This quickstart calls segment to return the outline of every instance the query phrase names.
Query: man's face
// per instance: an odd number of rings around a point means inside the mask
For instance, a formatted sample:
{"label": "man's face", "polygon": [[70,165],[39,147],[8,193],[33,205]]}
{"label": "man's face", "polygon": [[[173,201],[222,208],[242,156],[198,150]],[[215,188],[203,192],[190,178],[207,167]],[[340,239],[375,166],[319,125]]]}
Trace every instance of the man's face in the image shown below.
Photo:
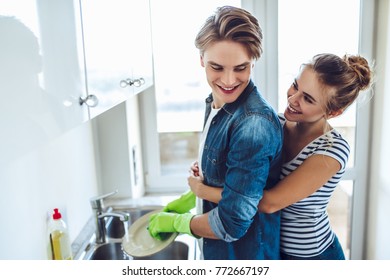
{"label": "man's face", "polygon": [[207,80],[211,88],[214,101],[214,108],[220,108],[226,103],[232,103],[239,97],[249,83],[254,62],[243,45],[239,43],[231,41],[220,41],[209,46],[201,57],[201,65],[205,68]]}

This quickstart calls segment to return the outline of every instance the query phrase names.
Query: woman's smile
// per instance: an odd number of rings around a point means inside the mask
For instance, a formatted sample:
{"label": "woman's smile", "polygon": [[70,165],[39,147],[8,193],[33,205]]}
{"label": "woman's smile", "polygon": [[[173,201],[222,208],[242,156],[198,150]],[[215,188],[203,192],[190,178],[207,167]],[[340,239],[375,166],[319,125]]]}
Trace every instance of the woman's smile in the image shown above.
{"label": "woman's smile", "polygon": [[287,109],[290,114],[301,114],[301,112],[295,109],[290,105],[292,104],[288,104]]}

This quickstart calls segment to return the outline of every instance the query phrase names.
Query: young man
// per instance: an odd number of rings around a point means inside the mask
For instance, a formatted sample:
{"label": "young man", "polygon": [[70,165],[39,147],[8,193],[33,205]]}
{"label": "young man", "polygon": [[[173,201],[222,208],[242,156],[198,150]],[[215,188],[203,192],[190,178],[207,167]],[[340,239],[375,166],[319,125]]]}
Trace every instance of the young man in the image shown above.
{"label": "young man", "polygon": [[201,65],[205,68],[206,76],[212,92],[206,100],[206,109],[205,124],[200,149],[199,165],[196,169],[205,184],[218,188],[223,188],[222,197],[218,205],[203,199],[202,214],[196,215],[187,212],[195,205],[195,195],[191,192],[168,204],[164,211],[151,217],[149,227],[150,234],[156,238],[161,238],[160,233],[167,232],[177,232],[190,234],[199,237],[203,237],[203,259],[279,259],[279,242],[280,216],[279,212],[271,214],[258,213],[257,207],[264,190],[273,186],[278,180],[280,170],[282,141],[282,128],[276,113],[262,97],[251,80],[251,74],[256,60],[260,58],[262,51],[262,32],[256,18],[244,9],[228,6],[218,8],[215,14],[208,18],[196,37],[195,43],[200,52]]}

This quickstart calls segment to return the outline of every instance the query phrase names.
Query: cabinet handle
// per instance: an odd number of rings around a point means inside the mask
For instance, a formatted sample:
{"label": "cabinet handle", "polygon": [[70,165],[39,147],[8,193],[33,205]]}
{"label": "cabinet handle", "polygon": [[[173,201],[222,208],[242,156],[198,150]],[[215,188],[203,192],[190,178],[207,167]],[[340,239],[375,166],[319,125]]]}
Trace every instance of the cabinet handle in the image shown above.
{"label": "cabinet handle", "polygon": [[144,78],[140,78],[138,79],[133,79],[135,80],[130,79],[122,80],[120,81],[120,85],[123,89],[124,88],[128,86],[132,86],[134,85],[135,87],[139,87],[145,83],[145,82]]}
{"label": "cabinet handle", "polygon": [[80,97],[79,100],[79,104],[81,105],[85,104],[89,107],[96,107],[98,104],[98,98],[94,95],[89,95],[85,98]]}

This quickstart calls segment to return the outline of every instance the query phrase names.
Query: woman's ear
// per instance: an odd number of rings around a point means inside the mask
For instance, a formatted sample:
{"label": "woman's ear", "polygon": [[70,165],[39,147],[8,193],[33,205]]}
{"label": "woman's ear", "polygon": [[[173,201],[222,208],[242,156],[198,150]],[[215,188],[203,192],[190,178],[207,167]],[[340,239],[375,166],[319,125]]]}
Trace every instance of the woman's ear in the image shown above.
{"label": "woman's ear", "polygon": [[202,68],[203,67],[205,67],[203,57],[204,56],[200,55],[200,60]]}
{"label": "woman's ear", "polygon": [[342,114],[344,110],[343,109],[339,109],[339,110],[331,112],[328,116],[328,119],[336,117]]}

